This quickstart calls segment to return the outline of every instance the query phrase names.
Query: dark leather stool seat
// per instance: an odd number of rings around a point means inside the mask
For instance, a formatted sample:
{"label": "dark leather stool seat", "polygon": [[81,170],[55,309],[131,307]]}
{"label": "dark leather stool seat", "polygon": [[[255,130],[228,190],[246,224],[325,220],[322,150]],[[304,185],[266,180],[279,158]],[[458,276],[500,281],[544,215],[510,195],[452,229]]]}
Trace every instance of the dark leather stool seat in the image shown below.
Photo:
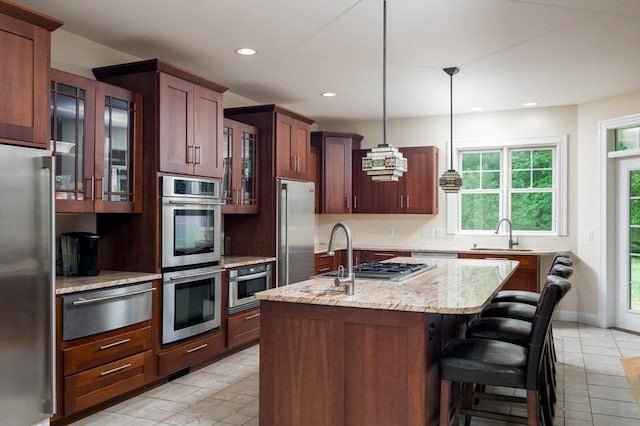
{"label": "dark leather stool seat", "polygon": [[[503,290],[498,292],[491,302],[514,302],[532,305],[537,305],[540,297],[540,293],[520,290]],[[557,263],[552,266],[549,272],[549,275],[555,275],[569,279],[573,274],[573,268],[569,265],[562,263]],[[562,258],[558,259],[562,261],[569,261],[566,263],[572,263],[570,259]]]}
{"label": "dark leather stool seat", "polygon": [[[560,300],[571,289],[571,284],[565,278],[549,275],[538,306],[522,305],[524,312],[534,309],[530,322],[500,318],[481,318],[476,329],[479,334],[491,332],[490,325],[494,324],[497,328],[513,334],[513,340],[521,340],[526,334],[526,343],[517,344],[507,341],[473,337],[457,340],[445,348],[440,361],[441,389],[440,426],[450,425],[450,403],[453,402],[453,425],[459,425],[459,414],[466,414],[467,425],[471,415],[509,422],[525,422],[530,426],[537,426],[543,424],[553,424],[553,414],[550,409],[549,384],[547,380],[547,365],[543,360],[549,344],[547,338],[553,312]],[[479,398],[502,399],[526,403],[527,411],[527,418],[471,408],[471,401],[474,397]],[[506,397],[472,390],[476,384],[481,390],[487,385],[526,389],[526,398]],[[464,386],[466,397],[462,403],[459,397],[459,384]],[[514,303],[506,305],[519,305]]]}
{"label": "dark leather stool seat", "polygon": [[486,317],[488,318],[478,318],[470,323],[466,331],[466,337],[471,338],[492,339],[514,344],[527,346],[530,336],[532,322],[508,318]]}

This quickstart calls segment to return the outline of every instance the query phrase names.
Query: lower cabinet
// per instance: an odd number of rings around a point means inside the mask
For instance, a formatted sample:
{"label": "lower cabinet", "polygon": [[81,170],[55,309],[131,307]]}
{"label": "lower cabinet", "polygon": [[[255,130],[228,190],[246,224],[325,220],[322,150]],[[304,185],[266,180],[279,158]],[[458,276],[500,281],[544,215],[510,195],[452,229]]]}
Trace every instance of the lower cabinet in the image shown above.
{"label": "lower cabinet", "polygon": [[151,327],[147,322],[140,325],[129,327],[120,332],[107,333],[65,342],[62,350],[64,405],[64,415],[69,415],[126,393],[149,383],[155,379],[155,358],[151,349]]}
{"label": "lower cabinet", "polygon": [[[337,268],[340,263],[340,259],[339,253],[342,253],[344,251],[336,251],[334,255],[330,255],[325,252],[323,253],[316,253],[314,256],[314,275],[318,275],[338,269]],[[342,265],[346,265],[346,263],[342,263]]]}
{"label": "lower cabinet", "polygon": [[158,355],[158,371],[160,376],[165,376],[204,361],[222,353],[225,348],[225,337],[223,332],[220,331],[197,338],[191,339],[186,343],[183,343],[163,351]]}
{"label": "lower cabinet", "polygon": [[227,317],[227,348],[232,348],[258,339],[260,334],[260,306],[252,309],[240,312]]}
{"label": "lower cabinet", "polygon": [[491,254],[459,253],[458,258],[477,259],[493,258],[514,260],[520,262],[518,268],[502,288],[502,290],[523,290],[527,291],[538,292],[539,278],[539,260],[538,256],[532,255]]}

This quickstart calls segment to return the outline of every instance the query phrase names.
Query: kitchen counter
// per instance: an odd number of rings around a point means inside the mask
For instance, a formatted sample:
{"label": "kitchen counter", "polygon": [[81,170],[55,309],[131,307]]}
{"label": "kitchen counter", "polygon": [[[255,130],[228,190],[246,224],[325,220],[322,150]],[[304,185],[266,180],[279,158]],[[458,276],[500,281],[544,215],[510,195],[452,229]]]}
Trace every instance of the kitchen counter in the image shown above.
{"label": "kitchen counter", "polygon": [[354,424],[414,425],[435,425],[438,421],[440,390],[439,358],[445,345],[456,337],[468,314],[477,313],[518,267],[518,262],[504,259],[454,259],[397,257],[389,260],[395,262],[433,263],[437,266],[402,282],[356,279],[354,296],[340,295],[312,295],[301,290],[333,288],[333,279],[324,277],[315,277],[303,282],[258,293],[257,297],[261,300],[260,371],[260,424],[332,426]]}
{"label": "kitchen counter", "polygon": [[221,266],[226,269],[241,267],[264,263],[276,261],[275,257],[244,256],[222,256],[221,261]]}
{"label": "kitchen counter", "polygon": [[434,268],[401,282],[365,279],[355,279],[355,295],[349,296],[342,294],[315,294],[308,291],[327,289],[334,289],[334,278],[330,277],[317,276],[302,282],[265,291],[256,294],[257,299],[269,301],[385,310],[450,314],[469,314],[479,312],[491,297],[511,275],[517,269],[518,261],[494,259],[489,260],[398,257],[390,261],[397,262],[436,264]]}
{"label": "kitchen counter", "polygon": [[137,283],[160,279],[163,275],[155,273],[132,272],[120,271],[100,271],[99,275],[95,276],[70,277],[56,276],[56,295],[59,295],[84,291]]}
{"label": "kitchen counter", "polygon": [[[383,251],[405,251],[413,253],[444,253],[442,254],[453,253],[498,254],[503,255],[507,254],[516,255],[550,256],[559,251],[570,251],[561,249],[556,250],[544,249],[530,249],[526,248],[522,249],[518,248],[512,249],[496,247],[481,247],[474,249],[469,247],[461,248],[420,248],[401,246],[387,246],[365,245],[354,245],[352,250]],[[328,243],[317,243],[314,247],[314,254],[326,253],[328,247]],[[335,250],[344,250],[345,246],[338,245]]]}

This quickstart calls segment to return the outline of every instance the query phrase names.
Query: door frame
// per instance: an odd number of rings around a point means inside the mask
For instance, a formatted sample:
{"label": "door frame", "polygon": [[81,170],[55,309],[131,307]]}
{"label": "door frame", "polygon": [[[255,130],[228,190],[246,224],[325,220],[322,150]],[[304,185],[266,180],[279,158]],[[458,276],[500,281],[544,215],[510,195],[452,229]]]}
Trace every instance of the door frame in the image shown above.
{"label": "door frame", "polygon": [[599,167],[601,187],[600,194],[600,226],[598,250],[598,256],[600,260],[598,291],[599,298],[598,317],[598,325],[602,327],[616,327],[617,308],[616,255],[617,250],[616,235],[617,206],[616,193],[616,160],[620,158],[636,156],[640,155],[640,149],[616,152],[612,149],[615,142],[615,129],[640,124],[640,114],[633,114],[617,118],[601,121],[599,127],[600,155]]}

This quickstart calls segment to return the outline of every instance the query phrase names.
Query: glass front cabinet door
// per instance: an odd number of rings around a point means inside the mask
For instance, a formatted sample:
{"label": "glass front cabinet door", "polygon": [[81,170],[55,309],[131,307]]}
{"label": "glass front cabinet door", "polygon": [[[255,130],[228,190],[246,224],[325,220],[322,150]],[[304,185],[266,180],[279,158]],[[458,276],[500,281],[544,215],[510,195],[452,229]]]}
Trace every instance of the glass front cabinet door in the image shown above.
{"label": "glass front cabinet door", "polygon": [[222,189],[225,202],[222,213],[249,214],[258,213],[257,179],[257,157],[258,130],[256,127],[225,118],[223,133],[223,180]]}
{"label": "glass front cabinet door", "polygon": [[142,212],[142,183],[141,168],[142,152],[141,95],[110,85],[61,71],[51,69],[50,125],[51,135],[50,147],[56,159],[55,195],[57,212],[77,213],[88,212]]}

